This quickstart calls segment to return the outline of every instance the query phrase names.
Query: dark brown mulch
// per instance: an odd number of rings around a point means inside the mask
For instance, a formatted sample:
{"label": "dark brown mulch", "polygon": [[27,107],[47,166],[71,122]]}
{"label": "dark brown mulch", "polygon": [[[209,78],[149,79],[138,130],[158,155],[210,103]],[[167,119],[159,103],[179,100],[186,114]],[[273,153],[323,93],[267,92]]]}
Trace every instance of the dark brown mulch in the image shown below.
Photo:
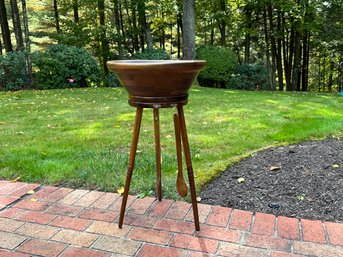
{"label": "dark brown mulch", "polygon": [[[343,140],[329,138],[322,141],[311,141],[289,146],[273,148],[259,152],[243,160],[236,165],[227,169],[220,176],[204,187],[201,193],[201,202],[257,212],[271,213],[291,217],[315,219],[338,222],[343,222]],[[244,182],[239,183],[238,178],[244,178]]]}

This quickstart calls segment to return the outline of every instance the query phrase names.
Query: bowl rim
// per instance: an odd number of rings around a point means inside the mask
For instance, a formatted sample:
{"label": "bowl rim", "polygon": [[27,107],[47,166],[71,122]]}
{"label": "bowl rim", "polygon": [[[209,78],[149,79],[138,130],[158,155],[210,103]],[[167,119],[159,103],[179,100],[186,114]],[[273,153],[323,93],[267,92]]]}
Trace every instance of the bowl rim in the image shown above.
{"label": "bowl rim", "polygon": [[206,60],[156,60],[138,59],[134,59],[130,60],[110,60],[106,63],[109,65],[121,65],[140,66],[150,66],[167,65],[165,64],[172,65],[179,65],[181,64],[185,65],[190,64],[206,64]]}

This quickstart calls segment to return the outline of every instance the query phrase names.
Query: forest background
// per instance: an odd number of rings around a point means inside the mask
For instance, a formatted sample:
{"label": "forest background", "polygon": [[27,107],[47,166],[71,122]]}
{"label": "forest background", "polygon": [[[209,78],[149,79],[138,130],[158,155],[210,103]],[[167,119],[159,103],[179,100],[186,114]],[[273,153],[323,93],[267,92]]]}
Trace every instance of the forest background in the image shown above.
{"label": "forest background", "polygon": [[[107,60],[136,58],[155,59],[208,59],[208,70],[199,75],[199,84],[207,86],[254,90],[305,91],[343,91],[343,2],[339,0],[235,0],[158,0],[154,1],[138,0],[0,0],[0,21],[1,25],[0,56],[0,89],[45,88],[85,86],[115,86],[119,84],[114,75],[109,73],[106,66]],[[87,63],[88,70],[78,70],[64,78],[61,74],[69,72]],[[64,70],[60,67],[69,64]]]}

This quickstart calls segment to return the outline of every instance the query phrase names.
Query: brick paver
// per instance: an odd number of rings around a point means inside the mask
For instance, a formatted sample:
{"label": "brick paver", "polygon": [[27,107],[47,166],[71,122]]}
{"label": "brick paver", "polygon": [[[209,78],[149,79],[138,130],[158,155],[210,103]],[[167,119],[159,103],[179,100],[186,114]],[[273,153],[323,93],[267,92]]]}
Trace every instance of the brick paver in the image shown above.
{"label": "brick paver", "polygon": [[153,243],[161,245],[167,245],[170,241],[172,237],[172,234],[170,233],[165,232],[161,231],[148,229],[142,228],[133,228],[128,235],[128,239],[129,238],[139,241],[143,241],[151,243]]}
{"label": "brick paver", "polygon": [[110,222],[114,221],[117,216],[118,218],[119,212],[115,211],[111,211],[99,209],[87,209],[89,210],[84,210],[79,216],[83,218],[97,220],[105,221]]}
{"label": "brick paver", "polygon": [[154,227],[156,229],[158,229],[173,232],[175,232],[187,234],[193,234],[194,232],[194,224],[181,221],[170,220],[164,219],[166,220],[158,220]]}
{"label": "brick paver", "polygon": [[21,197],[27,194],[28,194],[29,191],[37,189],[37,188],[41,186],[38,184],[29,184],[25,185],[15,190],[8,194],[8,195],[16,197]]}
{"label": "brick paver", "polygon": [[10,250],[15,248],[27,239],[28,238],[23,236],[12,234],[14,233],[2,232],[0,230],[0,248],[9,249],[11,249]]}
{"label": "brick paver", "polygon": [[161,200],[163,201],[155,201],[155,202],[149,209],[146,214],[154,217],[163,218],[171,206],[174,202],[174,201],[166,199]]}
{"label": "brick paver", "polygon": [[47,224],[57,217],[56,216],[56,215],[51,214],[42,212],[32,211],[26,211],[18,216],[16,219],[23,221],[26,221],[41,224]]}
{"label": "brick paver", "polygon": [[210,212],[206,222],[208,224],[216,226],[226,227],[228,223],[231,212],[232,211],[231,208],[226,208],[219,206],[213,206],[211,212]]}
{"label": "brick paver", "polygon": [[50,224],[52,226],[67,228],[75,230],[82,231],[86,229],[86,228],[93,222],[87,219],[77,218],[65,216],[58,216],[57,218],[53,220]]}
{"label": "brick paver", "polygon": [[250,228],[252,221],[253,213],[251,212],[239,210],[235,209],[233,212],[229,226],[231,228],[248,231],[250,230]]}
{"label": "brick paver", "polygon": [[24,210],[15,208],[9,208],[7,209],[6,209],[0,212],[0,217],[7,218],[14,218],[18,216],[19,215],[24,212]]}
{"label": "brick paver", "polygon": [[70,205],[60,204],[54,204],[47,209],[46,212],[59,215],[63,215],[70,216],[74,217],[78,215],[83,209],[82,207]]}
{"label": "brick paver", "polygon": [[157,256],[156,253],[158,253],[158,256],[161,257],[182,257],[184,256],[181,250],[173,248],[169,248],[152,245],[144,245],[140,251],[138,255],[138,257],[148,257]]}
{"label": "brick paver", "polygon": [[23,200],[15,204],[14,207],[16,208],[28,210],[37,211],[43,211],[47,209],[51,204],[46,202],[43,202],[33,201],[30,199],[25,199],[27,200]]}
{"label": "brick paver", "polygon": [[182,248],[189,250],[201,251],[203,252],[214,253],[217,251],[218,243],[216,240],[202,238],[186,235],[184,235],[176,234],[170,245],[175,247]]}
{"label": "brick paver", "polygon": [[300,237],[299,230],[299,226],[298,219],[280,216],[279,218],[278,216],[278,227],[277,232],[279,237],[281,237],[291,239],[299,239]]}
{"label": "brick paver", "polygon": [[119,237],[123,237],[128,233],[131,228],[131,226],[123,226],[122,230],[118,228],[118,224],[114,223],[105,222],[101,221],[94,221],[86,231],[89,232],[98,234],[102,235],[115,236]]}
{"label": "brick paver", "polygon": [[59,228],[51,227],[43,225],[31,223],[26,223],[17,230],[16,229],[16,233],[22,235],[39,239],[49,239],[55,234],[59,231]]}
{"label": "brick paver", "polygon": [[290,241],[282,238],[277,238],[270,236],[258,235],[254,234],[250,234],[246,236],[245,244],[249,246],[254,246],[269,249],[278,250],[286,252],[290,252],[291,250],[291,245]]}
{"label": "brick paver", "polygon": [[329,240],[331,244],[343,246],[343,224],[339,224],[330,222],[326,222],[325,224],[329,239]]}
{"label": "brick paver", "polygon": [[110,254],[107,253],[94,250],[92,250],[84,248],[79,248],[71,247],[67,249],[59,256],[62,257],[110,257]]}
{"label": "brick paver", "polygon": [[321,243],[325,243],[326,241],[324,232],[323,227],[323,223],[320,221],[314,221],[302,219],[301,222],[303,238],[304,241],[309,241]]}
{"label": "brick paver", "polygon": [[256,213],[255,218],[255,220],[253,228],[253,233],[257,234],[273,236],[275,231],[275,226],[276,218],[273,214]]}
{"label": "brick paver", "polygon": [[[133,195],[129,197],[123,228],[118,228],[119,212],[122,198],[118,194],[84,190],[77,190],[17,182],[0,181],[0,222],[0,256],[11,257],[45,256],[72,257],[80,256],[91,257],[219,257],[266,257],[343,257],[343,223],[324,222],[316,220],[298,219],[261,213],[257,213],[229,208],[199,204],[200,231],[195,231],[192,208],[190,203],[167,200],[158,201],[150,197],[139,199]],[[30,188],[37,191],[32,194],[27,192]]]}
{"label": "brick paver", "polygon": [[249,247],[231,243],[221,243],[218,251],[219,255],[223,256],[232,257],[236,256],[253,257],[264,257],[268,256],[268,254],[267,250],[262,249],[258,248]]}
{"label": "brick paver", "polygon": [[0,256],[3,257],[30,257],[30,255],[29,254],[25,254],[11,251],[3,250],[0,249]]}
{"label": "brick paver", "polygon": [[0,231],[11,232],[13,232],[23,225],[24,225],[24,222],[5,218],[0,218]]}
{"label": "brick paver", "polygon": [[[211,206],[209,205],[202,204],[198,204],[199,222],[201,223],[205,223],[205,221],[206,221],[210,211],[211,211]],[[189,211],[185,219],[186,220],[192,222],[194,221],[194,215],[192,210],[190,211]]]}
{"label": "brick paver", "polygon": [[54,257],[58,255],[64,250],[65,246],[65,245],[59,243],[51,242],[40,240],[33,239],[26,242],[18,248],[18,251],[21,252],[37,255],[47,257]]}
{"label": "brick paver", "polygon": [[127,255],[133,256],[137,252],[141,245],[141,243],[125,239],[123,239],[116,237],[102,236],[94,243],[93,247],[100,250]]}
{"label": "brick paver", "polygon": [[64,230],[60,230],[57,234],[52,237],[52,240],[73,245],[85,247],[90,247],[98,237],[98,235],[78,231],[63,229]]}
{"label": "brick paver", "polygon": [[119,194],[113,193],[105,193],[90,206],[91,207],[93,208],[106,209],[116,201],[120,196]]}
{"label": "brick paver", "polygon": [[222,241],[235,242],[239,242],[240,238],[240,232],[236,230],[233,230],[220,227],[211,226],[207,226],[203,225],[202,227],[201,225],[201,230],[198,232],[197,233],[198,236],[203,237],[220,240]]}
{"label": "brick paver", "polygon": [[191,204],[184,202],[174,202],[174,203],[170,208],[167,213],[165,217],[169,219],[177,219],[182,220],[185,218],[191,207]]}

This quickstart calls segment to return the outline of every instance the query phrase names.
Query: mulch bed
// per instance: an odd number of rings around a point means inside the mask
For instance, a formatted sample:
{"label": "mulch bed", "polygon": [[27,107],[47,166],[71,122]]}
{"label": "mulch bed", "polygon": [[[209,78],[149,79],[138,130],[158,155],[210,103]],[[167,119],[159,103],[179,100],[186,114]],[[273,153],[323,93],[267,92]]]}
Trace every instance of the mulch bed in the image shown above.
{"label": "mulch bed", "polygon": [[269,213],[291,217],[325,220],[326,221],[343,222],[343,140],[330,138],[322,141],[311,141],[289,146],[273,148],[259,152],[243,160],[236,165],[227,169],[218,177],[204,187],[201,193],[201,202],[257,212]]}

